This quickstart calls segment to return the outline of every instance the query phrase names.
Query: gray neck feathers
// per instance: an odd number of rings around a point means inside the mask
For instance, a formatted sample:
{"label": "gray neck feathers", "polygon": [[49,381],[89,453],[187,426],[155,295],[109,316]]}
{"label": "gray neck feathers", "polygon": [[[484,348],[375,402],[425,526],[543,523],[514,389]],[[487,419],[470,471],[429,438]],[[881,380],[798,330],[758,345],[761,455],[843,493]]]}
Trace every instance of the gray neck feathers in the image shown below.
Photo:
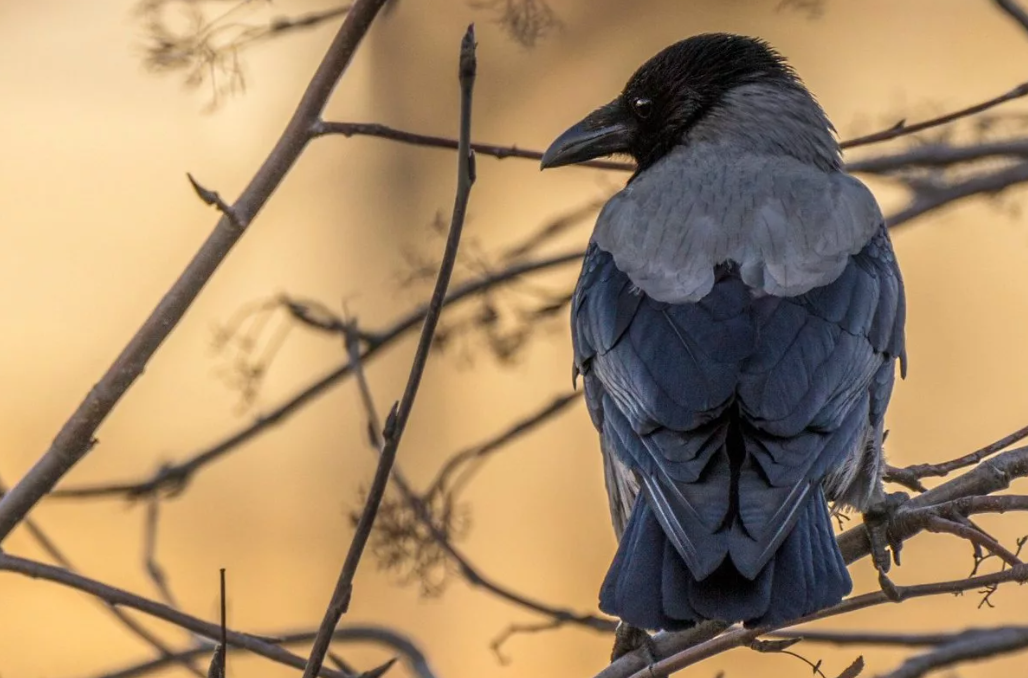
{"label": "gray neck feathers", "polygon": [[725,94],[719,103],[686,133],[684,141],[687,145],[710,143],[744,150],[752,155],[788,156],[826,171],[838,170],[842,168],[838,144],[834,136],[834,128],[817,102],[800,84],[784,84],[779,81],[750,83],[736,87]]}

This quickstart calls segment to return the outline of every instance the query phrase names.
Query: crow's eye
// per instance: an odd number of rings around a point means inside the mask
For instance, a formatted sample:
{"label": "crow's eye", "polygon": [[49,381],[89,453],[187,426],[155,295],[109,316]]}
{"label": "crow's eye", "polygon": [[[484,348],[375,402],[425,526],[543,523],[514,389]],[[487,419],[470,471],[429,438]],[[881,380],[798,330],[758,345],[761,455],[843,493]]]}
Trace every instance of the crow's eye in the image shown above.
{"label": "crow's eye", "polygon": [[637,97],[632,100],[631,105],[636,116],[641,119],[646,119],[652,114],[653,104],[650,99],[642,97]]}

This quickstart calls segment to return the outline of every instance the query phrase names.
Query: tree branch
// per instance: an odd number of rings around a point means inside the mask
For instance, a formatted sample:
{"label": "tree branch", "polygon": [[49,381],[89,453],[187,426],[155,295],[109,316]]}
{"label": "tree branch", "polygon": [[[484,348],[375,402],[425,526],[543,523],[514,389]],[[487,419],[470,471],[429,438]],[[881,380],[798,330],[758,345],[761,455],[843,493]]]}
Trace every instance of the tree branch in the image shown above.
{"label": "tree branch", "polygon": [[[173,650],[159,638],[137,622],[123,611],[114,605],[101,599],[96,600],[116,619],[131,632],[153,648],[163,660],[171,658],[171,663],[181,662],[185,668],[199,678],[204,678],[205,674],[198,668],[192,659],[174,659]],[[22,524],[31,537],[35,540],[42,550],[61,567],[70,572],[75,573],[76,569],[69,559],[43,530],[30,518],[26,517]],[[6,490],[2,481],[0,481],[0,495]]]}
{"label": "tree branch", "polygon": [[[911,499],[901,506],[889,524],[889,538],[900,543],[925,529],[932,519],[951,510],[1017,510],[1028,507],[1028,502],[1016,497],[991,497],[983,496],[1007,488],[1013,478],[1028,476],[1028,446],[1004,452],[982,462],[972,470]],[[636,652],[623,657],[598,674],[597,678],[649,678],[654,674],[667,674],[729,649],[748,644],[759,636],[778,629],[765,627],[754,629],[731,629],[701,644],[686,634],[658,634],[658,657],[664,657],[650,667]],[[1028,564],[1016,564],[1000,572],[959,580],[912,586],[898,586],[893,593],[899,600],[930,595],[959,592],[1012,581],[1028,581]],[[786,628],[892,601],[883,591],[848,598],[835,606],[792,622],[781,628]],[[870,554],[871,546],[865,526],[859,525],[844,532],[837,540],[846,563],[850,564]],[[996,500],[1015,499],[1005,503]]]}
{"label": "tree branch", "polygon": [[[410,145],[432,148],[456,150],[459,143],[456,139],[408,132],[377,123],[337,122],[328,122],[324,121],[317,124],[312,131],[315,136],[332,135],[341,135],[347,138],[355,136],[365,136],[384,139]],[[539,161],[544,153],[534,150],[521,149],[516,146],[505,146],[473,142],[470,147],[478,154],[499,159],[515,158]],[[635,163],[595,160],[577,164],[577,166],[598,169],[622,171],[634,171]]]}
{"label": "tree branch", "polygon": [[[949,461],[936,464],[918,464],[899,469],[891,468],[885,474],[885,481],[897,482],[912,487],[922,479],[928,477],[943,477],[956,470],[977,464],[986,458],[1004,449],[1028,436],[1028,425],[998,440],[968,454]],[[923,487],[918,490],[924,491]]]}
{"label": "tree branch", "polygon": [[[209,623],[157,602],[102,583],[58,567],[14,556],[0,551],[0,571],[14,572],[34,578],[54,582],[89,594],[114,605],[134,609],[216,642],[220,638],[221,630],[218,624]],[[282,664],[302,669],[306,663],[304,659],[253,635],[228,630],[227,639],[230,645],[252,652]],[[353,678],[337,671],[322,668],[321,675],[330,678]]]}
{"label": "tree branch", "polygon": [[956,201],[979,194],[995,194],[1015,184],[1028,182],[1028,162],[1022,162],[993,172],[985,173],[929,191],[915,191],[915,197],[909,206],[892,215],[887,221],[889,227],[894,228],[923,215]]}
{"label": "tree branch", "polygon": [[[418,678],[438,678],[423,652],[413,640],[391,628],[379,626],[358,626],[339,627],[333,634],[333,642],[377,644],[399,653],[411,673]],[[118,670],[100,675],[95,678],[138,678],[167,668],[175,662],[203,657],[210,652],[209,648],[191,648],[168,657],[132,665]],[[312,630],[273,636],[276,645],[285,647],[293,645],[307,645],[313,641],[317,632]]]}
{"label": "tree branch", "polygon": [[[886,603],[894,602],[882,591],[851,597],[837,605],[779,627],[761,627],[753,629],[734,627],[708,641],[695,645],[648,666],[634,653],[623,657],[598,674],[595,678],[651,678],[655,675],[666,675],[728,650],[747,645],[760,636],[782,628],[789,628],[821,619],[827,618]],[[901,600],[951,593],[956,593],[1014,581],[1021,582],[1028,581],[1028,565],[1022,564],[1000,572],[957,580],[910,586],[898,587]]]}
{"label": "tree branch", "polygon": [[318,68],[285,130],[266,160],[228,213],[223,214],[213,231],[175,282],[119,355],[60,430],[49,449],[28,472],[0,501],[0,543],[29,511],[95,444],[94,433],[132,384],[142,373],[148,361],[171,332],[297,159],[309,140],[311,127],[318,120],[326,102],[385,0],[356,0]]}
{"label": "tree branch", "polygon": [[879,678],[919,678],[930,672],[970,660],[993,657],[1003,654],[1020,651],[1028,648],[1028,627],[1007,627],[969,633],[958,634],[951,640],[930,651],[908,658],[896,669]]}
{"label": "tree branch", "polygon": [[474,152],[470,148],[472,96],[477,67],[475,33],[471,24],[462,38],[459,61],[459,78],[461,89],[460,141],[458,155],[457,192],[446,246],[405,390],[399,403],[387,419],[383,435],[385,440],[377,469],[353,538],[304,672],[304,678],[313,678],[318,675],[337,623],[348,608],[352,592],[352,583],[385,491],[400,442],[417,394],[456,259],[471,189],[475,179]]}
{"label": "tree branch", "polygon": [[[842,150],[884,142],[937,127],[978,114],[1002,104],[1028,95],[1028,81],[997,96],[974,105],[914,124],[908,125],[902,120],[887,129],[863,136],[841,141],[839,145]],[[320,121],[311,130],[315,136],[335,134],[347,137],[368,136],[418,146],[453,150],[457,148],[457,139],[409,132],[377,123],[339,122]],[[520,148],[515,145],[496,145],[473,142],[471,147],[478,153],[500,159],[515,158],[539,161],[544,153],[540,151]],[[616,171],[635,171],[635,163],[597,160],[577,164],[577,166]],[[856,163],[857,167],[849,171],[878,172],[885,170],[868,169],[876,162],[887,163],[887,159],[870,159]]]}
{"label": "tree branch", "polygon": [[1025,30],[1028,31],[1028,13],[1014,0],[994,0],[995,4],[1003,11],[1007,14]]}
{"label": "tree branch", "polygon": [[928,129],[940,126],[981,113],[999,105],[1028,95],[1028,81],[1018,85],[1004,93],[980,103],[912,125],[907,125],[904,119],[892,127],[882,131],[840,142],[840,149],[846,149],[888,141],[903,136],[911,135]]}
{"label": "tree branch", "polygon": [[[181,490],[197,471],[231,452],[269,428],[282,423],[304,406],[352,374],[353,366],[350,361],[346,361],[247,425],[208,447],[175,464],[165,466],[147,478],[136,481],[90,485],[55,490],[49,496],[53,498],[70,499],[136,498],[165,490],[175,493]],[[500,271],[471,280],[457,286],[446,298],[445,305],[451,305],[472,297],[481,292],[509,282],[522,276],[580,262],[583,252],[577,250],[532,261],[516,263]],[[375,339],[366,341],[367,346],[361,355],[362,362],[370,359],[417,327],[423,322],[428,312],[428,305],[422,305],[401,318],[384,330],[367,334]]]}

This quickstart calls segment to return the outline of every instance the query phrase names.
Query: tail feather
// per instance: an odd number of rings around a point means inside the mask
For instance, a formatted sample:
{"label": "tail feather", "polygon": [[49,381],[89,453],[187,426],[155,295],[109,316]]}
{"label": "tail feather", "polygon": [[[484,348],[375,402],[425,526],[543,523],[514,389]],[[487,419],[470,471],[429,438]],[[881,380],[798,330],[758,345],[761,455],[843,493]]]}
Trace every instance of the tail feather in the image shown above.
{"label": "tail feather", "polygon": [[643,495],[637,499],[617,552],[600,592],[600,609],[638,627],[671,630],[686,628],[706,619],[745,623],[750,626],[782,623],[835,604],[851,591],[851,581],[831,530],[831,520],[822,493],[818,491],[808,498],[795,527],[769,562],[753,581],[743,577],[728,558],[712,574],[700,582],[695,579],[665,534]]}

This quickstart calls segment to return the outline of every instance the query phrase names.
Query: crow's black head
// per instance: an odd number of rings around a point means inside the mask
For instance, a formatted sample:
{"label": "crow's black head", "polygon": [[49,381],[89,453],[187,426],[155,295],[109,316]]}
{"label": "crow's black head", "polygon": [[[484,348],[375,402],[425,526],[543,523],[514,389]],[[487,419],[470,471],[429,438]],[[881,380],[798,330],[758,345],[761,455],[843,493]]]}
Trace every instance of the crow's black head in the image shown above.
{"label": "crow's black head", "polygon": [[705,34],[689,38],[664,49],[636,71],[618,98],[595,111],[555,140],[542,159],[542,168],[572,164],[605,155],[624,153],[631,155],[642,170],[652,164],[682,140],[687,131],[720,103],[726,93],[741,85],[760,81],[773,82],[787,88],[802,88],[798,77],[782,56],[762,40],[729,34]]}

